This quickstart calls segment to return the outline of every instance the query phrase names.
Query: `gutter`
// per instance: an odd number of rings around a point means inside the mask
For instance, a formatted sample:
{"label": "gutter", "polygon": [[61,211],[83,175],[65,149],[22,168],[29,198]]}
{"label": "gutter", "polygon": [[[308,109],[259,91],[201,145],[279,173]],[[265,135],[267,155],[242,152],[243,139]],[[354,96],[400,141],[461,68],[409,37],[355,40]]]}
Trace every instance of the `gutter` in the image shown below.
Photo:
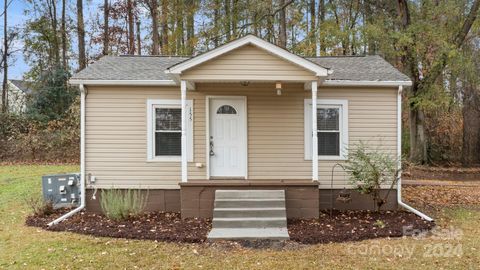
{"label": "gutter", "polygon": [[48,224],[49,227],[57,224],[61,222],[71,216],[79,212],[85,208],[86,203],[86,199],[85,174],[85,112],[86,90],[83,84],[80,84],[79,86],[81,94],[81,115],[80,119],[81,125],[81,136],[80,149],[81,153],[80,162],[80,180],[81,198],[81,202],[80,206],[49,223]]}
{"label": "gutter", "polygon": [[398,88],[397,105],[397,147],[398,163],[399,175],[397,181],[397,201],[398,205],[404,208],[422,218],[430,222],[434,219],[430,217],[402,201],[402,197],[401,164],[401,116],[402,96],[403,86],[399,84]]}

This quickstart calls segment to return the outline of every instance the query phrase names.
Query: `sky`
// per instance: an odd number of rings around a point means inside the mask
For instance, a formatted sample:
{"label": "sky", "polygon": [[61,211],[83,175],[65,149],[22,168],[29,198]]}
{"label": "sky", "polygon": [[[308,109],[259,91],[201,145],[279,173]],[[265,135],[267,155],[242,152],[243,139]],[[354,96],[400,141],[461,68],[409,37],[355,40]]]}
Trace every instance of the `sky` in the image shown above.
{"label": "sky", "polygon": [[[29,68],[23,57],[23,51],[22,53],[23,44],[20,38],[13,45],[13,50],[21,49],[13,55],[13,59],[14,57],[14,62],[9,62],[10,66],[9,71],[9,79],[22,79],[23,73],[27,72]],[[29,18],[24,14],[24,10],[28,7],[28,3],[24,0],[12,0],[12,2],[8,8],[7,17],[9,27],[22,27],[24,22]],[[84,13],[85,21],[89,20],[95,16],[99,5],[102,0],[85,0],[84,3]],[[3,45],[3,15],[0,19],[0,29],[2,38],[0,39]],[[69,6],[68,6],[70,10],[74,10],[76,1],[69,0]],[[3,0],[0,5],[0,9],[2,12],[4,11]],[[74,20],[77,16],[72,16]]]}

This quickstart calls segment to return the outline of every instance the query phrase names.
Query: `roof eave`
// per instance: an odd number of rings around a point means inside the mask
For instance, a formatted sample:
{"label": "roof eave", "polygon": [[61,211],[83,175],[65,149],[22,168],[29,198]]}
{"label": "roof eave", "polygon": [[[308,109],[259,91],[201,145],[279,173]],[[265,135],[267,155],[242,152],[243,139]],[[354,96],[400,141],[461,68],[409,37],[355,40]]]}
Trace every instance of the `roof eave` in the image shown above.
{"label": "roof eave", "polygon": [[401,86],[406,86],[404,87],[412,86],[412,81],[376,81],[354,80],[326,80],[321,84],[324,86],[378,86],[390,87]]}
{"label": "roof eave", "polygon": [[109,85],[140,86],[175,86],[178,84],[173,80],[105,80],[83,79],[70,79],[69,82],[70,85]]}

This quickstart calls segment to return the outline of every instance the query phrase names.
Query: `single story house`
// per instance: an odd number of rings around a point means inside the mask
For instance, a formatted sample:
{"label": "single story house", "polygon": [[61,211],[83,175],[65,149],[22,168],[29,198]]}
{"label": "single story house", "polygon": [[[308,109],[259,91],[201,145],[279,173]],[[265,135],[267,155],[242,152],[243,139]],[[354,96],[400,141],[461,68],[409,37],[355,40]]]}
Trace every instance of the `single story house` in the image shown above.
{"label": "single story house", "polygon": [[[379,56],[312,57],[304,58],[252,35],[247,35],[205,53],[191,57],[149,56],[106,56],[74,75],[69,82],[81,88],[82,119],[81,174],[86,183],[86,209],[92,211],[100,211],[99,199],[92,196],[97,189],[121,188],[149,190],[147,210],[181,211],[183,217],[212,217],[216,190],[285,190],[287,217],[318,217],[320,209],[328,209],[331,204],[340,209],[367,209],[373,206],[370,197],[358,194],[348,182],[348,177],[341,168],[336,168],[332,174],[333,165],[346,161],[349,148],[362,141],[373,147],[379,147],[396,158],[401,152],[401,88],[412,85],[410,79]],[[401,204],[400,193],[392,192],[386,208],[392,209]],[[343,188],[351,193],[351,202],[347,204],[334,199]]]}
{"label": "single story house", "polygon": [[[31,82],[22,80],[10,79],[7,82],[7,103],[9,112],[18,114],[25,113],[27,108],[27,97],[32,93]],[[0,105],[2,104],[2,100],[0,100]]]}

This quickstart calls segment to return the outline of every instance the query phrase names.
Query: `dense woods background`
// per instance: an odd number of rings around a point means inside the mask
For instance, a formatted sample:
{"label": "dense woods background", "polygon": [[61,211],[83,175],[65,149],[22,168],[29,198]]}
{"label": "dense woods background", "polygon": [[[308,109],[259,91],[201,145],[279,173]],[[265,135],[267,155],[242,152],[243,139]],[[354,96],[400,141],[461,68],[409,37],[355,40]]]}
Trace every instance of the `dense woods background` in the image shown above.
{"label": "dense woods background", "polygon": [[[410,77],[414,84],[404,92],[404,115],[403,154],[414,163],[474,165],[480,163],[480,42],[480,24],[478,20],[480,0],[309,0],[201,0],[105,0],[100,2],[80,0],[24,0],[28,4],[25,12],[29,18],[21,28],[8,27],[8,5],[23,0],[4,0],[3,22],[4,26],[1,66],[3,74],[2,108],[0,134],[0,160],[26,160],[61,161],[78,159],[78,90],[67,86],[69,76],[103,55],[133,54],[144,55],[194,55],[206,51],[245,34],[252,33],[300,55],[310,56],[379,54]],[[8,76],[8,64],[13,64],[11,44],[19,40],[24,44],[23,52],[30,69],[24,76],[34,89],[28,98],[27,113],[14,115],[8,111],[6,83]],[[94,17],[84,18],[84,5],[95,5],[98,10]]]}

